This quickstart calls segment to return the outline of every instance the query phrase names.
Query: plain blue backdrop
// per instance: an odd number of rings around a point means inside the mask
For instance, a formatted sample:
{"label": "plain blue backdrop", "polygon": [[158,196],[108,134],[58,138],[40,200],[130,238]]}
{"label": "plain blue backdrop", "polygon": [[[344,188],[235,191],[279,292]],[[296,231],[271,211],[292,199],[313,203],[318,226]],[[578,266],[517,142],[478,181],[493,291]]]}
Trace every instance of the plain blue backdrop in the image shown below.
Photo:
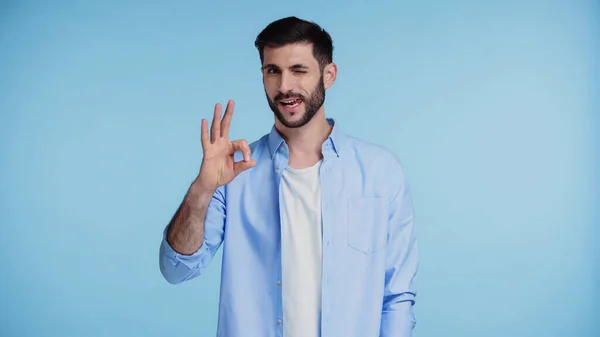
{"label": "plain blue backdrop", "polygon": [[322,24],[333,36],[339,73],[336,85],[327,93],[326,111],[348,133],[386,145],[401,158],[414,192],[421,254],[416,337],[600,337],[599,108],[600,9],[597,1],[376,1],[371,4],[336,1],[295,2],[113,1],[6,1],[0,1],[0,224],[0,335],[10,337],[214,336],[216,331],[220,254],[204,276],[178,286],[169,285],[159,274],[158,252],[162,231],[179,204],[201,163],[200,120],[211,117],[213,105],[231,98],[237,102],[231,137],[252,141],[269,131],[274,118],[265,101],[254,38],[268,22],[292,14]]}

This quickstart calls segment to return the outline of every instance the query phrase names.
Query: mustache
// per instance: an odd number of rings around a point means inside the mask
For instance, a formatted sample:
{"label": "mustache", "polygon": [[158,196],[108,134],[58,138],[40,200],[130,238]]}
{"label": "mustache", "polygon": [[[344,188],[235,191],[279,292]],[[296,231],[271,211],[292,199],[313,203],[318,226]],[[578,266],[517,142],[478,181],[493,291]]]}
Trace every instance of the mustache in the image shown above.
{"label": "mustache", "polygon": [[284,99],[291,99],[293,98],[300,99],[304,100],[304,96],[300,94],[296,93],[289,92],[285,94],[281,93],[278,94],[274,97],[274,101],[278,101]]}

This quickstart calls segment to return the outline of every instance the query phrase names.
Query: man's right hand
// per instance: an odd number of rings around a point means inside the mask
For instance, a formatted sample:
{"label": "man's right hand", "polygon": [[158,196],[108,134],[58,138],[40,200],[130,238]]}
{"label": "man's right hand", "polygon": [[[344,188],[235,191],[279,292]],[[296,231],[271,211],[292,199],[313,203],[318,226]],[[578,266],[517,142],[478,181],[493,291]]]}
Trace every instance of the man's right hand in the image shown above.
{"label": "man's right hand", "polygon": [[[212,124],[209,135],[208,122],[206,119],[202,119],[201,130],[201,141],[204,154],[199,174],[195,182],[201,190],[214,192],[219,186],[226,185],[242,172],[255,166],[256,162],[251,157],[251,151],[247,141],[243,140],[229,141],[229,131],[234,107],[234,103],[231,99],[227,105],[225,113],[221,120],[221,114],[222,110],[221,105],[217,103],[215,106]],[[238,162],[234,162],[234,153],[240,150],[243,154],[243,160]]]}

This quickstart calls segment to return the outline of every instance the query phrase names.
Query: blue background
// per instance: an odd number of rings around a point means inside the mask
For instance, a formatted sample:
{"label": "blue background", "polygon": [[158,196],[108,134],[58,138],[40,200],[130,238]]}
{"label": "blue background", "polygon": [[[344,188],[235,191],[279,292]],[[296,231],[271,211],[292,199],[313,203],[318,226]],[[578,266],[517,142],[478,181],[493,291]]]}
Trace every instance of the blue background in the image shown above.
{"label": "blue background", "polygon": [[267,23],[292,14],[321,23],[333,36],[339,77],[327,97],[326,114],[337,119],[346,132],[386,145],[401,158],[414,191],[421,251],[416,336],[600,337],[600,261],[599,74],[600,8],[597,1],[376,1],[371,4],[328,1],[287,3],[274,1],[222,2],[45,1],[0,1],[0,224],[0,336],[214,336],[216,329],[220,255],[203,277],[175,287],[162,280],[157,263],[161,234],[199,168],[201,160],[200,120],[211,115],[214,104],[232,98],[237,102],[231,137],[254,140],[269,131],[274,118],[265,101],[254,38]]}

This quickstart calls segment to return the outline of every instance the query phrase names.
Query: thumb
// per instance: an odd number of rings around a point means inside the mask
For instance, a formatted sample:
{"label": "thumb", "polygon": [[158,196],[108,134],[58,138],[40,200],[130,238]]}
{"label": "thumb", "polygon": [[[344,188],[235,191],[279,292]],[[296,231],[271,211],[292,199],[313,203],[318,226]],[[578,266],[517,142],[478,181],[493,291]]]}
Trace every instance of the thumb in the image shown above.
{"label": "thumb", "polygon": [[251,168],[255,166],[256,165],[256,161],[254,160],[250,160],[248,161],[242,161],[234,163],[234,172],[236,176],[242,172]]}

